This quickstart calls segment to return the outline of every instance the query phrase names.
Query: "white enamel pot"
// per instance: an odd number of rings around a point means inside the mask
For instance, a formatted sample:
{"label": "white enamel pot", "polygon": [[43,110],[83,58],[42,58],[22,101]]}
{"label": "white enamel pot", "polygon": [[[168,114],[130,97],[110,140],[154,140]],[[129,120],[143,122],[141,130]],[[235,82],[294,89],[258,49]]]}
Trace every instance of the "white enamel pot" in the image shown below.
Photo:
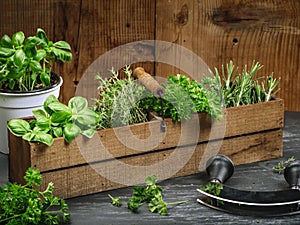
{"label": "white enamel pot", "polygon": [[32,110],[42,108],[45,100],[48,96],[52,94],[58,97],[60,92],[60,88],[63,82],[62,78],[59,76],[59,82],[53,86],[43,89],[37,91],[27,92],[0,92],[0,152],[7,154],[9,153],[8,141],[8,137],[7,122],[12,119],[25,117],[32,116]]}

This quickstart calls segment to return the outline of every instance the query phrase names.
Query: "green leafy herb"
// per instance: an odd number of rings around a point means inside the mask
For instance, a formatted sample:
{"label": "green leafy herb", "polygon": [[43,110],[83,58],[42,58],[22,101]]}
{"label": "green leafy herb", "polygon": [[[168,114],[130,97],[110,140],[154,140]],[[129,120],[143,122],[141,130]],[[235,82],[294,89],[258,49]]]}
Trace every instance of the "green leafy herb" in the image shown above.
{"label": "green leafy herb", "polygon": [[44,30],[38,28],[35,36],[33,36],[26,38],[22,31],[16,32],[11,38],[7,35],[3,36],[0,41],[0,89],[6,89],[24,91],[28,91],[45,87],[50,86],[52,64],[59,60],[63,62],[68,61],[69,63],[72,59],[71,47],[67,42],[63,41],[53,42],[49,40]]}
{"label": "green leafy herb", "polygon": [[219,196],[223,187],[222,183],[214,182],[210,182],[203,187],[200,189],[210,194],[217,196]]}
{"label": "green leafy herb", "polygon": [[[205,185],[206,186],[201,187],[201,191],[202,190],[210,194],[215,196],[219,196],[223,188],[223,184],[218,182],[210,182]],[[222,204],[223,204],[223,201],[219,200],[217,200],[217,203]]]}
{"label": "green leafy herb", "polygon": [[13,119],[8,122],[8,128],[15,136],[21,136],[25,140],[32,142],[39,142],[47,144],[50,147],[53,143],[53,138],[58,137],[63,137],[68,143],[75,139],[78,135],[82,134],[90,138],[92,137],[95,132],[99,119],[99,115],[92,110],[88,108],[88,104],[85,98],[78,96],[73,97],[69,102],[68,106],[61,103],[54,95],[50,95],[44,102],[44,109],[33,110],[34,119],[29,122],[22,119]]}
{"label": "green leafy herb", "polygon": [[54,187],[53,183],[49,183],[45,191],[38,191],[32,188],[34,186],[40,186],[42,178],[40,172],[32,168],[28,168],[24,177],[26,182],[26,184],[22,186],[22,185],[11,183],[6,184],[4,188],[0,188],[0,224],[46,224],[51,225],[69,221],[71,215],[67,212],[68,206],[64,200],[57,197],[53,196],[53,191]]}
{"label": "green leafy herb", "polygon": [[98,90],[100,95],[95,99],[94,98],[95,104],[94,111],[98,113],[101,119],[98,124],[98,127],[102,129],[108,128],[128,125],[147,121],[147,114],[140,106],[139,102],[144,96],[147,92],[145,88],[135,82],[132,76],[132,71],[130,70],[130,66],[125,66],[124,71],[126,77],[123,79],[119,79],[119,73],[113,69],[110,71],[112,75],[110,78],[103,78],[98,74],[97,79],[99,82]]}
{"label": "green leafy herb", "polygon": [[210,71],[212,77],[206,77],[202,80],[202,84],[206,87],[206,92],[218,93],[221,98],[222,107],[231,107],[256,103],[271,100],[278,91],[277,87],[280,81],[280,79],[273,78],[273,73],[265,78],[263,77],[256,78],[256,74],[263,66],[258,63],[253,62],[252,66],[249,71],[246,64],[241,74],[238,74],[238,69],[234,66],[232,60],[226,65],[225,69],[223,65],[220,73],[216,67],[214,71]]}
{"label": "green leafy herb", "polygon": [[108,196],[110,197],[112,205],[119,207],[121,206],[121,201],[120,203],[121,199],[122,198],[116,198],[112,197],[109,193]]}
{"label": "green leafy herb", "polygon": [[206,112],[214,118],[221,119],[221,107],[220,100],[219,96],[215,94],[209,93],[211,95],[207,96],[205,90],[201,84],[194,80],[190,80],[187,76],[179,74],[175,76],[172,75],[168,77],[167,84],[162,84],[165,91],[163,98],[163,104],[161,104],[160,100],[153,96],[143,99],[141,102],[142,107],[148,110],[154,111],[161,116],[163,111],[165,116],[166,117],[170,117],[175,121],[179,121],[182,119],[189,119],[192,113]]}
{"label": "green leafy herb", "polygon": [[156,184],[157,180],[157,176],[153,175],[146,178],[145,181],[146,186],[138,186],[134,187],[132,196],[127,203],[128,209],[129,209],[133,212],[137,213],[138,209],[141,205],[148,204],[149,208],[149,211],[153,213],[156,212],[160,214],[161,215],[167,215],[168,213],[167,207],[168,205],[184,203],[188,201],[184,201],[172,202],[168,203],[163,200],[162,194],[163,190],[162,187]]}
{"label": "green leafy herb", "polygon": [[282,174],[287,166],[292,162],[296,160],[295,159],[293,155],[292,157],[288,158],[287,160],[278,162],[278,164],[274,166],[273,167],[273,172],[280,174]]}

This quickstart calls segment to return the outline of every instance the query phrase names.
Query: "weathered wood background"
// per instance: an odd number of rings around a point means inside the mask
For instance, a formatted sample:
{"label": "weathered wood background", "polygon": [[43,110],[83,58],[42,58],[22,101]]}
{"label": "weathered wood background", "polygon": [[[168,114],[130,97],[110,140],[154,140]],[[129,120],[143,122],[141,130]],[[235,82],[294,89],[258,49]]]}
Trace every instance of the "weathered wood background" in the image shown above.
{"label": "weathered wood background", "polygon": [[[89,92],[96,84],[93,77],[98,72],[109,69],[104,66],[114,66],[118,68],[124,62],[135,62],[131,64],[145,66],[148,72],[164,77],[187,69],[193,72],[193,76],[202,72],[198,61],[193,61],[199,57],[211,68],[215,67],[219,68],[231,60],[241,68],[245,64],[251,65],[254,59],[265,66],[259,75],[268,75],[273,71],[276,77],[282,77],[279,96],[285,100],[285,110],[300,111],[300,15],[300,0],[264,0],[260,1],[248,0],[50,0],[9,0],[0,2],[0,35],[13,33],[22,29],[26,35],[34,35],[37,28],[41,27],[46,31],[50,39],[55,41],[63,39],[69,42],[73,49],[74,58],[72,63],[56,66],[56,71],[64,77],[64,83],[61,94],[61,99],[65,102],[74,95],[79,86],[85,92]],[[168,41],[159,51],[153,48],[153,44],[144,40],[155,40]],[[185,54],[188,50],[196,54],[189,62]],[[173,51],[172,57],[164,58],[167,51]],[[84,82],[80,82],[86,73],[89,77]],[[175,44],[176,49],[169,48],[168,44]],[[116,48],[133,42],[126,48]],[[101,56],[107,56],[110,51],[113,57],[107,58]],[[100,57],[102,61],[97,63],[91,64]]]}

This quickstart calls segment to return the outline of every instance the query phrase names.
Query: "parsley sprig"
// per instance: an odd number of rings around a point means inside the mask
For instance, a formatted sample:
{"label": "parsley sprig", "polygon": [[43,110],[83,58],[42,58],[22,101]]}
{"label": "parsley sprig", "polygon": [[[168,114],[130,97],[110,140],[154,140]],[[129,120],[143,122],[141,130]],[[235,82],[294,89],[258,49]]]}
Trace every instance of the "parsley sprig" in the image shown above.
{"label": "parsley sprig", "polygon": [[[133,189],[133,193],[131,197],[127,202],[127,206],[132,212],[137,213],[140,206],[145,205],[143,204],[148,204],[149,210],[150,212],[154,213],[158,213],[161,215],[168,215],[168,211],[167,206],[170,205],[179,204],[187,202],[187,200],[175,202],[165,202],[163,199],[162,193],[163,191],[162,187],[156,184],[158,178],[154,175],[151,176],[148,176],[145,180],[145,182],[146,186],[135,186]],[[118,206],[120,205],[120,198],[113,198],[113,197],[109,195],[112,201],[112,204]]]}
{"label": "parsley sprig", "polygon": [[43,224],[47,225],[58,224],[61,222],[68,222],[71,214],[67,213],[68,206],[64,200],[54,196],[53,195],[54,184],[50,182],[45,191],[39,191],[32,188],[34,186],[39,186],[42,180],[41,173],[37,170],[29,167],[24,177],[26,184],[22,185],[14,183],[7,183],[2,189],[0,186],[0,224],[8,224],[12,225],[19,224]]}

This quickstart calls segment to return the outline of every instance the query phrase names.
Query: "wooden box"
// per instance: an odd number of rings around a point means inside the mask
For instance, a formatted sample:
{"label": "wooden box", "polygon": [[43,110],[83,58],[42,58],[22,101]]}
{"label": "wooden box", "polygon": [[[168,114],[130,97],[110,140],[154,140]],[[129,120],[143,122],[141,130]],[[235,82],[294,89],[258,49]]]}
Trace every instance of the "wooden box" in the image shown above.
{"label": "wooden box", "polygon": [[275,158],[282,156],[282,141],[284,118],[283,100],[277,99],[268,102],[224,109],[223,113],[224,117],[221,121],[212,121],[208,115],[203,113],[193,115],[190,120],[180,122],[174,122],[170,119],[165,120],[167,127],[165,133],[160,130],[161,121],[155,120],[149,122],[111,129],[98,130],[92,139],[88,139],[81,136],[68,145],[62,138],[57,138],[51,147],[37,143],[30,143],[9,133],[9,140],[10,153],[9,158],[9,180],[24,183],[23,176],[28,167],[38,168],[41,172],[43,177],[41,189],[45,188],[46,184],[50,182],[54,183],[56,195],[63,198],[69,198],[142,183],[147,175],[157,174],[159,180],[163,180],[168,178],[193,174],[205,170],[205,164],[208,158],[217,154],[223,154],[231,158],[236,165]]}

